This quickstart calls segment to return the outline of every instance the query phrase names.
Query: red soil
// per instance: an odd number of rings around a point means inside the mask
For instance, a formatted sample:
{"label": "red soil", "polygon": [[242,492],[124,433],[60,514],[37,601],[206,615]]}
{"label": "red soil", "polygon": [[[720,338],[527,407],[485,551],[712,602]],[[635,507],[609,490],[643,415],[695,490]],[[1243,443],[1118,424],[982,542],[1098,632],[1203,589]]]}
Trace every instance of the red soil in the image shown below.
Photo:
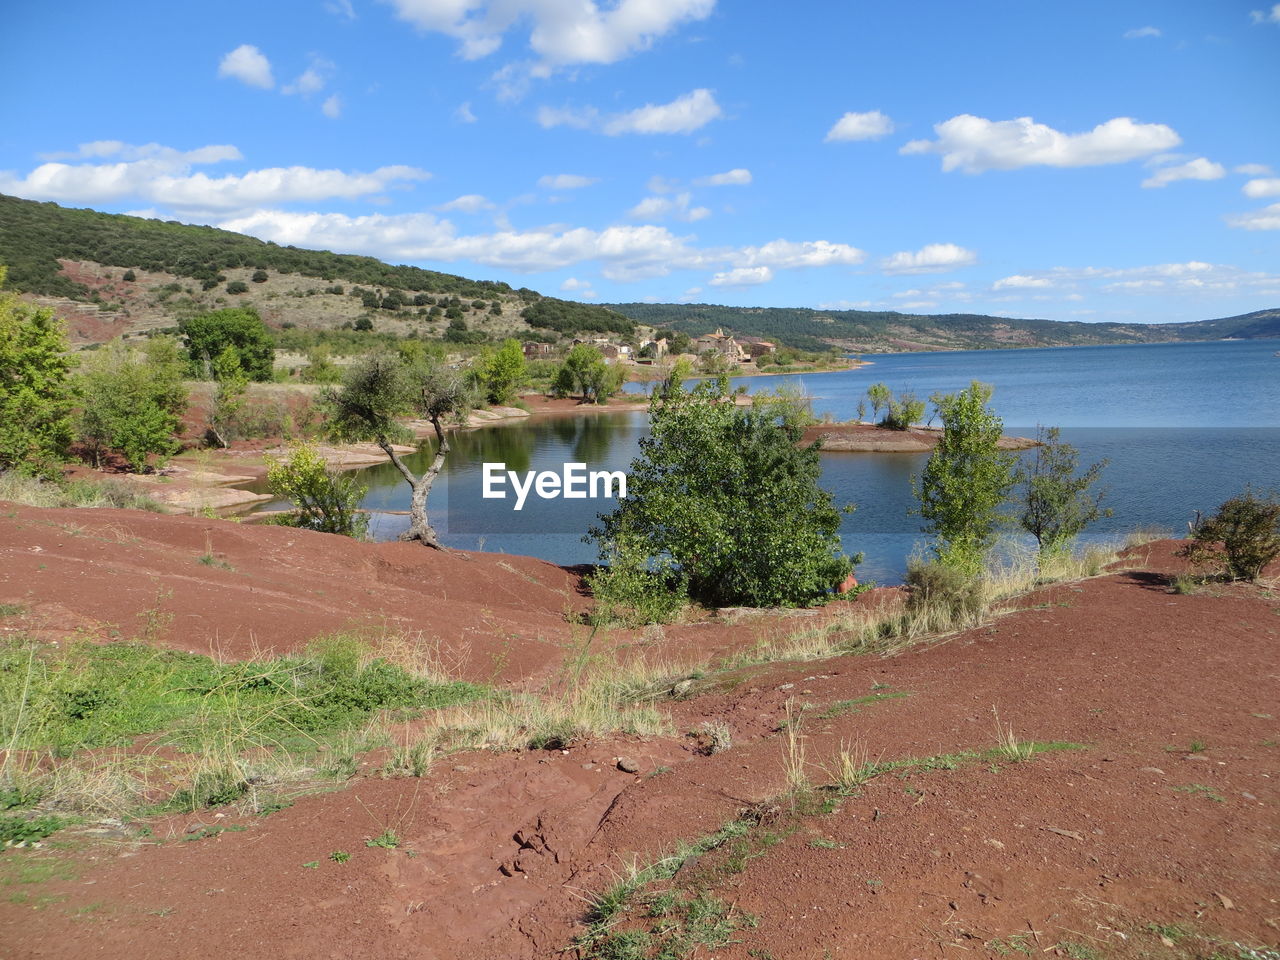
{"label": "red soil", "polygon": [[[209,839],[159,845],[129,831],[71,854],[11,850],[0,857],[70,858],[75,875],[32,888],[57,902],[0,902],[0,954],[7,958],[476,958],[553,958],[582,930],[583,896],[609,886],[630,856],[648,857],[715,828],[784,789],[782,723],[788,700],[815,708],[801,727],[814,780],[842,743],[857,739],[883,760],[991,747],[995,739],[992,709],[1024,739],[1077,741],[1087,746],[993,769],[985,763],[875,780],[833,814],[802,817],[789,837],[713,887],[715,895],[760,918],[735,944],[697,955],[721,958],[898,958],[1000,955],[997,939],[1025,935],[1037,956],[1070,939],[1106,957],[1192,956],[1163,946],[1147,924],[1178,924],[1252,945],[1275,943],[1280,884],[1277,764],[1280,604],[1262,587],[1218,586],[1194,595],[1169,594],[1165,575],[1180,568],[1168,545],[1155,545],[1130,570],[1037,592],[1018,611],[940,643],[889,657],[861,656],[740,671],[736,682],[670,708],[679,731],[712,719],[733,729],[733,747],[705,757],[690,737],[612,740],[560,751],[456,755],[419,780],[359,776],[348,786]],[[49,630],[132,622],[168,583],[179,646],[209,647],[235,622],[231,650],[246,650],[248,633],[288,646],[375,606],[447,638],[473,637],[471,669],[506,635],[514,674],[545,668],[566,602],[579,603],[575,576],[530,559],[435,554],[406,544],[363,545],[292,531],[103,511],[19,510],[0,524],[5,561],[0,601],[26,603]],[[670,645],[691,644],[706,631],[715,646],[753,643],[767,619],[665,632]],[[866,696],[875,687],[910,695],[817,720],[833,703]],[[198,565],[208,535],[236,572]],[[386,826],[405,838],[396,851],[365,847]],[[635,777],[615,768],[619,753],[637,761]],[[180,835],[192,817],[157,825]],[[345,865],[326,859],[336,849],[353,854]]]}

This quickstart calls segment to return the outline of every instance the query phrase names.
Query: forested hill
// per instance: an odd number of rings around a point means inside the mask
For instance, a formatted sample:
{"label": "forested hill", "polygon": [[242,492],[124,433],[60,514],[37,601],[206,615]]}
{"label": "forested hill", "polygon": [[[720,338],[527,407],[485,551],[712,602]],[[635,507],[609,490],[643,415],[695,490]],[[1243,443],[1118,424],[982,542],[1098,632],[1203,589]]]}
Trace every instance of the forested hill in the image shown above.
{"label": "forested hill", "polygon": [[819,349],[834,345],[860,352],[886,352],[929,349],[975,349],[1156,342],[1234,338],[1280,337],[1280,309],[1269,309],[1234,317],[1186,323],[1154,325],[1020,319],[968,314],[925,315],[853,310],[818,310],[806,308],[752,308],[697,304],[614,303],[606,305],[640,323],[677,329],[694,336],[721,329],[743,335],[773,339],[804,349]]}
{"label": "forested hill", "polygon": [[[408,266],[393,266],[373,258],[283,246],[225,230],[58,206],[0,194],[0,264],[7,266],[9,287],[44,298],[85,302],[136,321],[145,315],[196,311],[227,302],[226,285],[231,282],[237,302],[302,326],[309,325],[307,312],[270,310],[264,300],[291,296],[334,297],[330,290],[344,290],[355,302],[311,315],[344,321],[366,310],[402,330],[414,317],[406,309],[449,305],[467,312],[472,328],[510,335],[536,328],[561,337],[585,331],[631,335],[635,324],[615,312],[598,306],[543,296],[534,290]],[[241,292],[235,284],[257,270],[270,274]],[[68,269],[67,261],[116,268],[114,272],[91,269]],[[137,285],[121,285],[121,268],[141,275]]]}

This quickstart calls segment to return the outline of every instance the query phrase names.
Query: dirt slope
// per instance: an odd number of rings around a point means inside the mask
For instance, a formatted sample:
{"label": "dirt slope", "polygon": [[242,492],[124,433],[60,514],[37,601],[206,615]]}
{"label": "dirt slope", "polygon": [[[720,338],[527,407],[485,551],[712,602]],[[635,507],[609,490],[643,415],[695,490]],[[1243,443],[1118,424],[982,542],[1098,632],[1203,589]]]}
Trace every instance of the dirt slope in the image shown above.
{"label": "dirt slope", "polygon": [[579,576],[544,561],[507,555],[435,551],[403,543],[364,544],[325,534],[191,517],[176,517],[117,510],[43,510],[0,503],[0,602],[20,604],[30,612],[25,627],[38,635],[59,638],[77,630],[94,637],[129,639],[139,637],[181,649],[236,658],[295,649],[317,636],[346,629],[371,628],[416,632],[441,641],[445,660],[470,680],[536,676],[548,659],[548,648],[567,633],[565,612],[583,606]]}
{"label": "dirt slope", "polygon": [[[710,883],[709,892],[759,919],[727,946],[695,955],[745,959],[1067,955],[1067,941],[1106,957],[1193,957],[1181,932],[1164,944],[1150,923],[1259,945],[1277,942],[1280,876],[1278,598],[1257,587],[1219,587],[1191,597],[1168,593],[1164,574],[1179,565],[1162,545],[1130,570],[1032,595],[1021,610],[939,644],[888,658],[867,656],[746,670],[712,693],[671,706],[678,731],[720,721],[732,731],[733,747],[706,757],[693,737],[589,743],[557,751],[451,756],[421,780],[357,777],[344,791],[307,797],[266,819],[203,814],[203,822],[246,829],[181,843],[192,817],[155,824],[161,845],[129,831],[76,852],[14,851],[0,854],[68,864],[21,902],[0,900],[0,957],[13,958],[131,957],[553,958],[583,930],[584,897],[612,884],[632,856],[651,857],[760,805],[785,839]],[[269,598],[193,561],[190,593],[213,605],[270,605],[356,610],[361,589],[406,599],[415,576],[469,577],[460,602],[496,629],[522,627],[512,660],[554,617],[574,578],[526,559],[431,557],[395,544],[372,551],[333,544],[327,560],[292,566],[279,531],[217,526],[214,546],[236,564],[258,550],[281,564]],[[138,570],[134,602],[148,602],[162,557],[203,551],[208,522],[118,515],[121,537],[71,534],[86,512],[21,511],[0,526],[7,561],[0,601],[33,596],[37,609],[105,622],[126,617],[123,556]],[[857,741],[882,760],[989,748],[995,740],[992,707],[1024,739],[1077,741],[1084,749],[1055,752],[1018,764],[986,761],[877,778],[831,813],[792,817],[784,800],[783,724],[789,699],[794,713],[810,708],[800,729],[814,781],[842,743]],[[405,839],[395,851],[367,847],[365,841],[391,826]],[[907,695],[841,711],[837,705],[875,691]],[[635,776],[616,768],[620,754],[635,760]],[[541,581],[537,586],[499,566],[503,562]],[[722,628],[750,643],[754,628]],[[332,851],[350,852],[349,863],[328,860]],[[58,592],[39,585],[57,574]]]}

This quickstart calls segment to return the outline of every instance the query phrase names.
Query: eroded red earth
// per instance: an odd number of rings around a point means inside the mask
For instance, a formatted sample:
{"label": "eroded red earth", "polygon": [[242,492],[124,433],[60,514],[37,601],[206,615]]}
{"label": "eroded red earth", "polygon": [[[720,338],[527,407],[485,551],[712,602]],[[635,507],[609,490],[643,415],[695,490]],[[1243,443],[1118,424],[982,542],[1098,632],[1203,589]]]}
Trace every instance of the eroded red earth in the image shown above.
{"label": "eroded red earth", "polygon": [[[1261,586],[1213,586],[1193,595],[1170,594],[1166,576],[1180,567],[1167,543],[1131,555],[1126,569],[1076,584],[1045,587],[985,626],[889,657],[867,655],[745,669],[693,699],[666,705],[680,734],[712,721],[732,732],[732,747],[707,756],[696,737],[618,738],[558,750],[450,755],[420,779],[384,779],[366,771],[335,792],[309,795],[267,818],[203,813],[196,821],[246,828],[184,843],[192,816],[154,823],[155,833],[0,854],[65,864],[20,896],[0,896],[0,956],[7,958],[554,958],[584,931],[585,898],[612,884],[631,858],[648,859],[756,808],[777,819],[782,840],[715,881],[710,893],[759,921],[734,933],[734,944],[694,954],[724,958],[1068,956],[1079,946],[1101,957],[1190,957],[1186,940],[1164,938],[1151,924],[1262,947],[1280,940],[1280,722],[1280,597]],[[436,553],[402,544],[365,545],[298,531],[113,511],[49,511],[4,507],[0,521],[0,601],[25,606],[23,628],[45,635],[136,636],[152,608],[172,616],[155,642],[231,655],[295,648],[321,632],[376,619],[439,637],[468,676],[521,684],[556,672],[575,634],[564,615],[586,604],[576,574],[527,558]],[[793,816],[783,795],[789,700],[815,783],[842,745],[857,743],[880,760],[986,750],[997,740],[993,711],[1022,738],[1083,744],[1020,763],[982,761],[875,779],[832,811]],[[616,637],[677,659],[752,645],[762,632],[796,628],[795,621],[749,619]],[[404,839],[393,851],[365,846],[388,826]],[[837,705],[875,692],[903,694],[841,712]],[[232,569],[197,563],[210,550]],[[342,865],[327,859],[336,849],[352,853]]]}

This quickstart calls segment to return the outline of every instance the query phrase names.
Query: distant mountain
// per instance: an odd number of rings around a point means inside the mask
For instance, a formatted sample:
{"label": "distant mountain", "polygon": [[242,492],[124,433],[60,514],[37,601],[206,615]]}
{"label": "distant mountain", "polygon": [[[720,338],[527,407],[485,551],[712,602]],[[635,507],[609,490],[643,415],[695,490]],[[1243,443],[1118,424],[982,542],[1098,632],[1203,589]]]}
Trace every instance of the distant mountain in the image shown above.
{"label": "distant mountain", "polygon": [[969,314],[928,315],[852,310],[818,310],[806,308],[752,308],[694,304],[617,303],[604,305],[640,323],[679,330],[695,336],[720,328],[743,335],[770,338],[804,349],[823,349],[833,346],[856,352],[981,349],[1280,337],[1280,309],[1269,309],[1234,317],[1177,324],[1132,324],[1020,319]]}
{"label": "distant mountain", "polygon": [[634,336],[637,324],[676,329],[696,336],[720,328],[809,350],[840,349],[855,352],[975,349],[1280,337],[1280,308],[1221,319],[1160,325],[1070,322],[963,314],[925,315],[870,311],[727,307],[708,304],[586,304],[546,297],[533,290],[407,266],[393,266],[373,258],[282,246],[220,229],[63,207],[0,195],[0,264],[7,265],[9,285],[56,309],[67,321],[74,341],[84,344],[173,325],[184,316],[226,306],[252,305],[274,327],[331,328],[369,319],[378,331],[397,335],[450,336],[463,342],[509,336],[555,340],[586,333]]}

